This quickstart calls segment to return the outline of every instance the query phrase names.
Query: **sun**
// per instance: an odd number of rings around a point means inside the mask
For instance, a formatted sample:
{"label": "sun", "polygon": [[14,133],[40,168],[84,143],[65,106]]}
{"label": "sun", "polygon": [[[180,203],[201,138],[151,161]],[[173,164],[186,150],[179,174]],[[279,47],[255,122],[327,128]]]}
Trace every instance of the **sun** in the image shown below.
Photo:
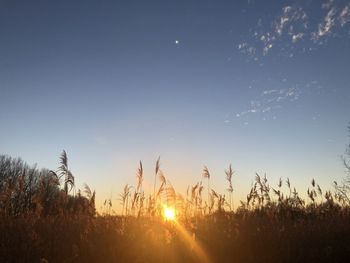
{"label": "sun", "polygon": [[175,221],[176,217],[175,209],[170,207],[165,207],[164,212],[164,216],[165,220],[170,221]]}

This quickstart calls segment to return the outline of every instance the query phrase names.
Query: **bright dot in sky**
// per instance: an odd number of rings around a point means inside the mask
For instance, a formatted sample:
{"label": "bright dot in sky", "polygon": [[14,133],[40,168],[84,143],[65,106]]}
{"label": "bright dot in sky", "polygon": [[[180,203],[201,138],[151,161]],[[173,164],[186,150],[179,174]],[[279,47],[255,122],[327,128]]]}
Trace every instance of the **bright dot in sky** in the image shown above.
{"label": "bright dot in sky", "polygon": [[175,44],[179,44],[179,40],[175,40]]}
{"label": "bright dot in sky", "polygon": [[164,218],[168,221],[174,221],[176,217],[175,213],[175,209],[170,207],[165,207],[164,212]]}

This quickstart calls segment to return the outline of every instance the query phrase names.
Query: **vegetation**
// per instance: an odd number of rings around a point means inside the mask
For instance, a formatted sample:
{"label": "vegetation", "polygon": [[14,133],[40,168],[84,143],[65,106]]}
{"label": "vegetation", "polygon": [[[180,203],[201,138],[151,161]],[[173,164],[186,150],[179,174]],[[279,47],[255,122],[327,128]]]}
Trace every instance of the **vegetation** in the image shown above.
{"label": "vegetation", "polygon": [[[63,151],[57,172],[28,165],[20,159],[2,155],[0,159],[0,256],[1,262],[346,262],[350,254],[350,207],[349,196],[350,182],[348,174],[342,183],[334,185],[333,190],[324,191],[313,178],[305,196],[301,195],[291,184],[290,179],[280,180],[276,186],[270,185],[266,177],[256,174],[254,183],[245,200],[233,211],[232,196],[234,189],[232,179],[235,174],[230,164],[224,175],[228,184],[228,198],[210,187],[211,175],[208,168],[204,167],[202,177],[207,186],[201,181],[189,187],[185,195],[178,194],[166,177],[160,166],[160,159],[156,161],[154,188],[152,193],[146,194],[143,189],[144,174],[143,165],[140,161],[136,176],[136,186],[126,185],[120,195],[121,215],[111,215],[112,200],[106,200],[105,204],[107,208],[101,215],[95,211],[95,193],[85,184],[83,193],[75,188],[74,177],[68,166],[68,155]],[[164,216],[164,207],[175,209],[176,220]],[[349,173],[350,144],[344,158],[345,167]]]}

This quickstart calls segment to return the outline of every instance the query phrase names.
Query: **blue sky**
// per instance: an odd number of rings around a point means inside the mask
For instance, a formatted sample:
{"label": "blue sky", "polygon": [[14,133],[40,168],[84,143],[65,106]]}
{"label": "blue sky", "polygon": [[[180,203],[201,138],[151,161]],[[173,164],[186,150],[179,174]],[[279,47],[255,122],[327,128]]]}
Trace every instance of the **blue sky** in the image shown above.
{"label": "blue sky", "polygon": [[328,189],[334,180],[339,180],[345,175],[340,158],[349,139],[346,128],[350,119],[350,1],[246,1],[78,1],[1,1],[0,8],[0,124],[0,152],[14,156],[20,156],[29,163],[37,163],[41,167],[57,168],[59,155],[64,148],[67,152],[79,187],[86,183],[96,190],[99,202],[107,198],[116,199],[124,184],[134,184],[138,160],[142,160],[145,167],[146,184],[152,182],[154,163],[160,154],[163,172],[179,192],[184,192],[187,186],[201,180],[201,170],[205,164],[211,170],[214,188],[222,192],[226,189],[224,170],[231,162],[236,173],[234,179],[235,199],[244,198],[256,173],[266,173],[272,184],[277,184],[279,177],[289,178],[301,191],[305,191],[312,178]]}

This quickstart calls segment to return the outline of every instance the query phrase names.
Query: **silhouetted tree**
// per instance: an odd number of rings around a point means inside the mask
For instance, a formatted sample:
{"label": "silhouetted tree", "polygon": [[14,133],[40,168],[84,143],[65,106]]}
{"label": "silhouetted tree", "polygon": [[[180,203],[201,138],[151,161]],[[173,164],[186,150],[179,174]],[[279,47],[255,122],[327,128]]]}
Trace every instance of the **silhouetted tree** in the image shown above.
{"label": "silhouetted tree", "polygon": [[[350,139],[348,144],[347,147],[347,148],[343,157],[343,159],[344,165],[347,170],[348,175],[350,176]],[[348,127],[349,139],[350,137],[350,122]],[[349,184],[350,182],[350,177],[349,179]]]}
{"label": "silhouetted tree", "polygon": [[[338,198],[340,201],[349,205],[350,205],[350,141],[346,148],[344,155],[342,157],[343,163],[346,170],[347,175],[344,178],[341,184],[336,183],[335,181],[334,184]],[[350,122],[348,128],[349,136],[350,138]]]}
{"label": "silhouetted tree", "polygon": [[[11,216],[16,216],[25,215],[29,213],[33,213],[40,217],[41,216],[55,215],[63,213],[74,214],[80,213],[88,215],[95,215],[95,191],[91,191],[86,184],[84,190],[85,196],[81,196],[80,191],[77,196],[72,196],[68,195],[69,190],[74,186],[74,178],[68,168],[68,159],[65,151],[62,152],[58,176],[54,171],[46,169],[38,169],[36,165],[30,166],[21,159],[12,157],[5,155],[0,155],[0,215]],[[60,189],[60,177],[64,177],[64,189]]]}

